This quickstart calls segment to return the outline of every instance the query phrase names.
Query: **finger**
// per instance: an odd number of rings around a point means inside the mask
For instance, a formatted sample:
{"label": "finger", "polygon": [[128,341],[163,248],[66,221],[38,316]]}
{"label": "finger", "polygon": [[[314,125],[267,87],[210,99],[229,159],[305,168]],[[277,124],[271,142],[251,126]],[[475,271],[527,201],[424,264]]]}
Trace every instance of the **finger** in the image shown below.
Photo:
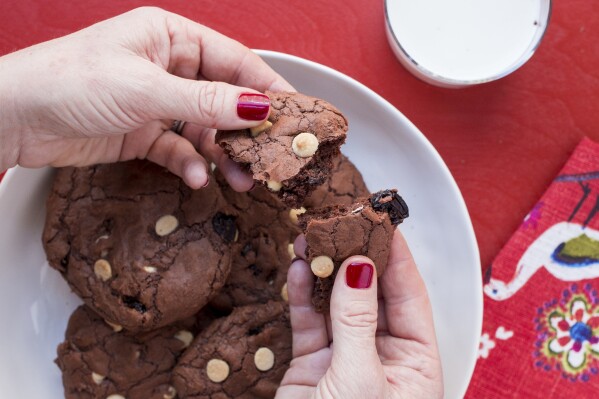
{"label": "finger", "polygon": [[387,329],[392,336],[428,344],[436,342],[431,306],[426,289],[403,235],[397,230],[394,235],[388,265],[380,279],[383,296],[385,301]]}
{"label": "finger", "polygon": [[262,92],[267,90],[278,91],[295,91],[293,87],[258,56],[244,45],[217,32],[181,16],[169,13],[167,20],[171,49],[169,64],[169,69],[188,78],[194,70],[197,76],[202,76],[209,80],[226,82],[236,85],[249,87]]}
{"label": "finger", "polygon": [[235,191],[242,192],[250,190],[254,185],[253,179],[250,173],[244,170],[241,165],[230,159],[223,151],[221,147],[216,144],[214,140],[216,130],[205,128],[199,125],[188,123],[183,130],[183,137],[187,138],[198,150],[201,154],[216,165],[230,185]]}
{"label": "finger", "polygon": [[157,137],[146,154],[146,158],[169,169],[173,173],[177,175],[183,179],[187,185],[193,189],[199,189],[209,184],[208,165],[206,161],[195,149],[189,141],[171,131],[167,131]]}
{"label": "finger", "polygon": [[293,340],[293,357],[295,358],[316,352],[324,348],[328,347],[329,343],[324,316],[315,311],[312,304],[312,291],[314,282],[314,278],[307,263],[302,260],[297,260],[291,264],[288,274],[287,281],[290,312]]}
{"label": "finger", "polygon": [[306,259],[307,242],[304,235],[302,234],[301,234],[295,239],[294,244],[294,252],[296,256],[302,259],[306,260],[307,258]]}
{"label": "finger", "polygon": [[331,298],[330,311],[332,332],[335,345],[333,351],[333,363],[346,368],[355,365],[358,369],[362,369],[364,365],[373,365],[380,364],[376,350],[375,339],[377,324],[377,315],[378,305],[377,294],[376,271],[372,260],[363,256],[354,256],[347,259],[340,267],[336,277]]}
{"label": "finger", "polygon": [[[180,78],[159,69],[154,84],[147,86],[146,90],[152,91],[145,94],[148,99],[146,106],[149,117],[155,119],[175,119],[195,123],[208,128],[215,128],[227,130],[243,129],[259,125],[267,118],[270,111],[270,100],[267,96],[254,90],[221,82],[205,81],[198,81]],[[161,92],[160,96],[155,95],[156,91]]]}

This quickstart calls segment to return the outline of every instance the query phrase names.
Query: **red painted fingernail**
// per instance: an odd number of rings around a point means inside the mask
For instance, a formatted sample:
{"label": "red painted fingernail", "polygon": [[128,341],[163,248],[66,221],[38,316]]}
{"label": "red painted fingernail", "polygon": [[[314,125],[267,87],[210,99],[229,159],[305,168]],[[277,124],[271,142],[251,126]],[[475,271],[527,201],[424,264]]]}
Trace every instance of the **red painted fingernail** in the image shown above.
{"label": "red painted fingernail", "polygon": [[202,186],[202,188],[206,188],[210,183],[211,180],[209,176],[208,175],[206,183]]}
{"label": "red painted fingernail", "polygon": [[262,120],[267,118],[269,113],[270,105],[269,97],[263,94],[248,93],[244,93],[239,96],[237,106],[237,113],[240,118],[253,121]]}
{"label": "red painted fingernail", "polygon": [[346,282],[349,287],[356,289],[368,289],[371,285],[374,273],[374,268],[371,264],[365,263],[353,263],[347,266],[346,273]]}

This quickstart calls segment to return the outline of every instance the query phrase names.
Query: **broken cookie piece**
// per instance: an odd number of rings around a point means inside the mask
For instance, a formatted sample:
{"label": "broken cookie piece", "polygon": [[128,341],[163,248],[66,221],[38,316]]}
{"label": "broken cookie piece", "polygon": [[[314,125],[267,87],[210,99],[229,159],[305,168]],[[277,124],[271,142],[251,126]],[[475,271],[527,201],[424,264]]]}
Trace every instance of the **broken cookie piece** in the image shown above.
{"label": "broken cookie piece", "polygon": [[266,186],[275,193],[290,207],[299,208],[308,195],[327,180],[331,173],[333,158],[339,155],[339,147],[344,143],[348,127],[347,121],[340,111],[326,101],[298,93],[280,92],[267,92],[271,102],[271,111],[268,122],[256,128],[233,131],[219,131],[216,136],[216,141],[233,160],[246,166],[253,176],[254,180]]}
{"label": "broken cookie piece", "polygon": [[181,398],[194,399],[206,398],[267,399],[274,398],[277,388],[287,369],[292,358],[291,343],[291,331],[288,311],[283,303],[271,301],[260,305],[253,305],[237,308],[228,316],[214,322],[197,337],[181,358],[173,373],[173,384]]}
{"label": "broken cookie piece", "polygon": [[384,190],[367,197],[360,198],[350,205],[334,206],[310,210],[303,214],[299,215],[299,222],[307,242],[306,257],[316,278],[313,294],[313,302],[315,309],[319,312],[324,312],[328,310],[331,293],[337,271],[343,261],[353,255],[365,255],[374,261],[378,277],[383,273],[389,256],[391,240],[396,226],[408,217],[408,207],[396,190]]}

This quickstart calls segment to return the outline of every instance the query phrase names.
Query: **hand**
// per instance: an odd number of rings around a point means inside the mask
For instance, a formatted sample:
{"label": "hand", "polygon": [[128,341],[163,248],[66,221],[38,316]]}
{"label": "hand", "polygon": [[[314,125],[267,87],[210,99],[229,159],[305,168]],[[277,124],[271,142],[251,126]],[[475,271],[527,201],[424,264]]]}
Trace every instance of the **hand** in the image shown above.
{"label": "hand", "polygon": [[[269,99],[262,97],[259,112],[241,118],[237,110],[240,94],[269,90],[294,90],[291,86],[246,47],[208,28],[177,15],[155,8],[140,8],[67,36],[0,57],[0,170],[19,164],[25,167],[84,165],[146,158],[164,166],[181,177],[193,188],[199,188],[208,183],[207,159],[216,163],[234,188],[240,191],[249,189],[253,183],[250,176],[242,172],[234,162],[227,158],[214,142],[214,128],[237,129],[259,125],[268,115]],[[187,121],[181,137],[170,130],[173,120]]]}
{"label": "hand", "polygon": [[[442,374],[434,330],[430,304],[425,287],[402,235],[396,231],[387,268],[377,284],[371,284],[369,288],[351,288],[346,281],[346,272],[349,266],[354,272],[361,269],[366,270],[374,263],[364,256],[352,256],[343,263],[336,277],[330,305],[330,317],[315,312],[311,304],[313,276],[305,260],[298,260],[293,263],[288,275],[288,289],[293,337],[293,359],[277,393],[276,399],[384,399],[417,398],[428,399],[441,398],[443,394]],[[296,253],[303,255],[306,243],[303,237],[296,241]],[[370,280],[363,278],[361,282],[365,286]]]}

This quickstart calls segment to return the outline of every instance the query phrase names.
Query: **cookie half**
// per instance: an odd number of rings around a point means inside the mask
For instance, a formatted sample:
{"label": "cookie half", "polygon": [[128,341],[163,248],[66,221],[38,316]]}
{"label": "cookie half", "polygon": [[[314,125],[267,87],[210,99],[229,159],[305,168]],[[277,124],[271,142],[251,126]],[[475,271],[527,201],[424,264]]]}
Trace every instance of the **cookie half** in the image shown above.
{"label": "cookie half", "polygon": [[305,198],[319,185],[323,184],[330,175],[332,167],[332,158],[339,154],[339,147],[344,143],[348,126],[347,121],[339,110],[326,101],[298,93],[280,92],[266,92],[271,101],[271,112],[267,123],[259,128],[231,131],[219,131],[216,136],[216,141],[233,160],[246,166],[252,174],[255,181],[264,185],[274,192],[289,206],[298,207],[302,205]]}
{"label": "cookie half", "polygon": [[395,228],[399,224],[408,216],[408,207],[396,190],[385,190],[357,200],[352,205],[334,206],[310,210],[299,216],[299,221],[307,242],[306,257],[316,278],[313,294],[313,302],[315,309],[319,312],[326,312],[329,308],[330,298],[336,274],[342,262],[350,256],[363,255],[372,259],[375,264],[379,276],[384,272],[389,256],[391,242]]}

